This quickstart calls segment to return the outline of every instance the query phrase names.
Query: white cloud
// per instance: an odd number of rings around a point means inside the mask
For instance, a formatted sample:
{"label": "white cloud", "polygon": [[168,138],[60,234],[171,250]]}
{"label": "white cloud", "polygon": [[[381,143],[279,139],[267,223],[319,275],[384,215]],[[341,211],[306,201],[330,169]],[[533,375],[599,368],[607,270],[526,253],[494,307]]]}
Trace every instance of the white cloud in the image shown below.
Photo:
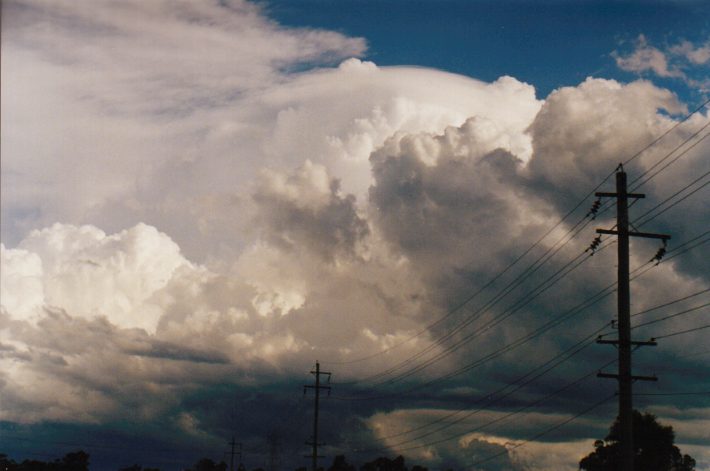
{"label": "white cloud", "polygon": [[666,54],[658,49],[649,45],[644,35],[640,35],[637,41],[635,50],[630,55],[623,57],[616,54],[614,56],[618,67],[627,71],[640,73],[648,71],[652,72],[660,77],[682,77],[685,75],[679,70],[669,66],[668,60]]}
{"label": "white cloud", "polygon": [[[195,185],[200,178],[189,162],[233,158],[234,130],[249,133],[249,118],[240,121],[238,115],[226,120],[216,112],[240,107],[239,103],[284,79],[282,70],[304,62],[325,63],[364,53],[365,41],[326,31],[283,28],[264,17],[257,5],[237,0],[218,4],[199,2],[89,2],[42,2],[3,2],[2,112],[13,120],[3,120],[3,213],[14,215],[12,224],[3,224],[3,238],[16,241],[31,229],[57,220],[84,224],[90,218],[102,218],[108,202],[121,201],[123,215],[113,210],[114,230],[137,223],[150,211],[155,218],[184,204],[184,199],[168,194],[162,202],[151,200],[188,172]],[[166,165],[171,169],[169,177],[158,186]],[[240,164],[230,164],[236,168],[229,176],[240,173]],[[213,173],[205,178],[214,185]]]}
{"label": "white cloud", "polygon": [[104,316],[118,326],[143,328],[151,332],[155,331],[162,310],[151,303],[151,297],[169,283],[174,274],[182,268],[190,270],[195,268],[180,255],[178,247],[168,237],[149,226],[141,225],[111,236],[91,226],[80,227],[56,224],[50,228],[34,231],[15,249],[3,249],[3,306],[16,320],[37,317],[43,308],[56,306],[69,312],[73,315],[89,319]]}
{"label": "white cloud", "polygon": [[710,61],[710,42],[706,42],[706,43],[695,48],[694,44],[689,41],[683,41],[680,43],[670,48],[670,52],[676,55],[682,56],[691,63],[697,65],[701,65]]}
{"label": "white cloud", "polygon": [[[357,379],[398,364],[430,346],[431,339],[475,311],[462,309],[432,331],[408,340],[492,278],[622,161],[675,123],[671,115],[685,110],[673,93],[642,80],[627,84],[593,77],[537,100],[533,87],[508,76],[489,83],[434,70],[379,66],[356,58],[366,49],[363,40],[329,32],[284,28],[269,21],[258,7],[248,3],[101,2],[93,10],[68,2],[5,2],[3,36],[3,117],[3,183],[2,310],[0,314],[1,419],[18,421],[73,420],[96,423],[127,414],[137,421],[168,417],[187,431],[210,428],[203,411],[179,411],[182,399],[225,383],[244,388],[301,377],[315,358],[348,361],[391,348],[375,362],[358,362],[337,371],[337,379]],[[590,291],[608,283],[615,260],[607,252],[596,255],[586,270],[564,277],[555,297],[543,297],[471,344],[410,379],[429,378],[482,356],[580,300],[579,286]],[[578,320],[561,335],[544,337],[466,376],[468,393],[486,392],[564,348],[564,341],[609,317],[607,306]],[[662,264],[633,288],[638,309],[703,286],[707,275],[701,256]],[[656,202],[707,168],[707,141],[642,189]],[[673,229],[675,241],[696,235],[708,212],[701,194],[653,222]],[[513,433],[477,436],[468,445],[426,449],[423,455],[442,463],[505,449],[498,439]],[[643,41],[642,49],[618,60],[633,70],[677,76],[666,54]],[[681,130],[635,160],[627,170],[637,175],[709,120],[706,113],[689,120]],[[558,455],[541,458],[541,443],[501,459],[509,466],[560,466],[576,442],[558,444]],[[371,419],[389,430],[439,414],[393,408]],[[586,247],[592,237],[575,239],[524,287],[529,288]],[[593,355],[531,387],[531,396],[597,362]],[[677,54],[701,64],[704,47],[682,45]],[[531,255],[541,254],[571,226],[563,224]],[[634,266],[651,258],[649,245],[634,246]],[[296,74],[287,71],[303,62],[320,66]],[[500,304],[482,317],[491,320],[506,307]],[[436,344],[423,358],[435,358],[444,347]],[[682,351],[682,341],[665,343],[670,351]]]}
{"label": "white cloud", "polygon": [[686,85],[701,92],[706,92],[710,83],[707,78],[707,69],[706,65],[710,59],[710,42],[706,42],[697,46],[690,41],[684,40],[674,45],[667,46],[662,50],[650,45],[646,37],[642,34],[637,38],[633,51],[625,55],[615,51],[611,54],[620,69],[642,75],[648,72],[658,77],[682,80]]}

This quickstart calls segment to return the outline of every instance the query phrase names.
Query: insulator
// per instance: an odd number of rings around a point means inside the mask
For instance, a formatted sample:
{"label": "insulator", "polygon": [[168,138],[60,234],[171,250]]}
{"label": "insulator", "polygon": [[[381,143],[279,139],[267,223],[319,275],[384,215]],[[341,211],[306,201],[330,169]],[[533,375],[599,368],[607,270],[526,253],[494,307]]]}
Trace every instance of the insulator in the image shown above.
{"label": "insulator", "polygon": [[585,251],[586,252],[591,250],[592,254],[591,254],[592,256],[601,243],[601,236],[597,236],[597,237],[593,239],[592,243],[590,245]]}
{"label": "insulator", "polygon": [[652,261],[656,261],[656,265],[658,265],[666,253],[666,248],[665,239],[664,242],[664,246],[658,249],[658,250],[654,256],[651,260]]}
{"label": "insulator", "polygon": [[588,217],[591,215],[594,220],[601,205],[601,199],[597,199],[593,204],[586,216]]}

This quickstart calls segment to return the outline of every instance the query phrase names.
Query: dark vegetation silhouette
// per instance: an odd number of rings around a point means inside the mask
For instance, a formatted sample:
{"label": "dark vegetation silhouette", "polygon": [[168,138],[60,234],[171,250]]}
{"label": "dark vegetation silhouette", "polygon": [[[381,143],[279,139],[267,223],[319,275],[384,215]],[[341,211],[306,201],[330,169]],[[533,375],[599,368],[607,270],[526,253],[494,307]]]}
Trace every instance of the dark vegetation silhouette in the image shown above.
{"label": "dark vegetation silhouette", "polygon": [[83,451],[69,452],[63,458],[48,462],[33,460],[25,460],[19,463],[15,462],[5,454],[0,454],[0,470],[5,471],[89,471],[89,455]]}
{"label": "dark vegetation silhouette", "polygon": [[[11,459],[5,454],[0,453],[0,471],[89,471],[89,455],[83,451],[78,451],[66,454],[63,458],[48,462],[33,460],[25,460],[18,463]],[[404,458],[400,455],[393,459],[386,457],[380,457],[364,464],[358,468],[347,461],[344,455],[337,455],[327,470],[321,467],[317,471],[429,471],[426,467],[416,465],[412,466],[411,470],[406,467]],[[216,462],[208,458],[202,458],[191,467],[183,471],[227,471],[228,466],[224,461]],[[144,468],[137,463],[129,466],[118,468],[118,471],[161,471],[157,468]],[[306,466],[295,468],[295,471],[310,471]],[[240,464],[237,471],[245,471],[244,466]],[[264,471],[263,468],[258,467],[251,471]]]}
{"label": "dark vegetation silhouette", "polygon": [[[393,459],[386,457],[380,457],[375,459],[360,466],[359,471],[429,471],[428,468],[419,465],[415,465],[409,470],[405,465],[405,459],[400,455]],[[330,467],[326,469],[320,466],[317,471],[358,471],[356,466],[348,462],[344,455],[336,455]],[[295,469],[295,471],[310,471],[310,468],[303,466]],[[262,468],[258,468],[252,471],[264,471]]]}
{"label": "dark vegetation silhouette", "polygon": [[118,471],[161,471],[157,468],[143,468],[141,465],[135,464],[134,465],[123,468],[122,468]]}
{"label": "dark vegetation silhouette", "polygon": [[189,468],[185,471],[227,471],[227,465],[224,461],[217,463],[210,459],[206,458],[203,458],[194,464],[192,468]]}
{"label": "dark vegetation silhouette", "polygon": [[347,462],[344,455],[339,455],[334,458],[333,464],[328,468],[328,471],[357,471],[355,466]]}
{"label": "dark vegetation silhouette", "polygon": [[[401,455],[393,459],[390,459],[386,457],[381,457],[362,465],[359,471],[408,471],[404,459]],[[426,471],[426,468],[416,465],[412,469],[412,471],[422,471],[420,470]]]}
{"label": "dark vegetation silhouette", "polygon": [[[675,435],[671,426],[665,426],[657,422],[656,417],[650,413],[642,414],[637,411],[633,411],[634,449],[635,454],[634,463],[634,471],[694,471],[696,462],[688,455],[682,455],[678,447],[674,445]],[[580,461],[578,469],[588,471],[615,471],[619,469],[619,449],[620,426],[617,418],[605,440],[597,440],[594,444],[595,450]]]}

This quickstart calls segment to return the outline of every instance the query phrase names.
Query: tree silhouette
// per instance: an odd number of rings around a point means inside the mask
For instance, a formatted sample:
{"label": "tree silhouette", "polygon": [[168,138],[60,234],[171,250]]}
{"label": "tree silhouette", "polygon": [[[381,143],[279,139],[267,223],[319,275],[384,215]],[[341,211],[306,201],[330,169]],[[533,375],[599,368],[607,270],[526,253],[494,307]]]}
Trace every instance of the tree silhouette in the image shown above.
{"label": "tree silhouette", "polygon": [[135,464],[134,465],[123,468],[122,468],[118,471],[161,471],[157,468],[143,468],[141,465]]}
{"label": "tree silhouette", "polygon": [[198,462],[194,464],[190,471],[226,471],[227,467],[226,463],[224,462],[215,463],[213,460],[206,458],[201,458]]}
{"label": "tree silhouette", "polygon": [[[655,416],[651,414],[634,411],[633,416],[634,444],[634,471],[691,471],[695,469],[695,460],[688,455],[682,455],[679,449],[674,444],[675,435],[671,426],[665,426],[658,423]],[[620,463],[620,447],[619,443],[620,435],[620,424],[617,418],[604,441],[598,440],[594,442],[595,450],[580,461],[579,466],[580,470],[591,471],[615,471],[619,469]]]}
{"label": "tree silhouette", "polygon": [[386,457],[382,457],[378,458],[373,461],[366,463],[360,467],[361,471],[407,471],[404,458],[401,455],[396,458],[392,460]]}
{"label": "tree silhouette", "polygon": [[35,460],[25,460],[20,463],[17,463],[4,454],[0,454],[0,464],[2,471],[89,471],[89,455],[83,451],[69,452],[61,459],[57,459],[51,462],[46,462]]}
{"label": "tree silhouette", "polygon": [[328,469],[328,471],[356,471],[356,467],[346,462],[345,455],[337,455],[334,459],[333,463]]}
{"label": "tree silhouette", "polygon": [[80,450],[76,452],[68,453],[63,457],[60,466],[57,468],[63,471],[89,471],[89,454],[85,453],[86,452]]}
{"label": "tree silhouette", "polygon": [[134,465],[122,468],[118,471],[142,471],[143,467],[137,464],[134,464]]}

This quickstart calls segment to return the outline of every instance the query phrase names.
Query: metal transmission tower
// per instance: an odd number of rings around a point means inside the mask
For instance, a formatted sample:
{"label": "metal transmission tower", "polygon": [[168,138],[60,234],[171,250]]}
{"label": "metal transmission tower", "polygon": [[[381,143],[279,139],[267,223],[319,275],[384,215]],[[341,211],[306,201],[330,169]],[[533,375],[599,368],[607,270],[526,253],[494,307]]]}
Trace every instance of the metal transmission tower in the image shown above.
{"label": "metal transmission tower", "polygon": [[619,389],[619,422],[621,430],[620,442],[621,458],[621,471],[632,471],[634,458],[632,419],[632,381],[637,380],[657,381],[656,376],[636,376],[632,375],[631,359],[633,346],[656,345],[656,342],[637,342],[631,340],[630,329],[629,246],[629,236],[638,237],[660,239],[665,242],[670,239],[669,235],[645,233],[629,230],[628,207],[628,199],[645,198],[643,194],[627,193],[627,179],[621,163],[616,172],[616,193],[597,192],[595,196],[616,198],[617,204],[617,230],[597,229],[596,233],[618,235],[618,315],[617,319],[618,333],[618,340],[597,340],[597,343],[615,345],[618,349],[618,374],[598,373],[597,377],[612,378],[618,379]]}
{"label": "metal transmission tower", "polygon": [[305,443],[312,446],[312,455],[306,455],[312,457],[312,471],[317,471],[317,459],[323,457],[318,455],[318,447],[323,444],[318,442],[318,425],[320,389],[328,390],[328,394],[330,394],[331,387],[321,385],[320,380],[320,375],[327,375],[327,382],[330,383],[331,372],[320,372],[320,365],[316,360],[315,371],[309,372],[315,376],[315,385],[304,385],[304,396],[308,389],[314,389],[315,393],[314,404],[314,415],[313,434],[312,441]]}

